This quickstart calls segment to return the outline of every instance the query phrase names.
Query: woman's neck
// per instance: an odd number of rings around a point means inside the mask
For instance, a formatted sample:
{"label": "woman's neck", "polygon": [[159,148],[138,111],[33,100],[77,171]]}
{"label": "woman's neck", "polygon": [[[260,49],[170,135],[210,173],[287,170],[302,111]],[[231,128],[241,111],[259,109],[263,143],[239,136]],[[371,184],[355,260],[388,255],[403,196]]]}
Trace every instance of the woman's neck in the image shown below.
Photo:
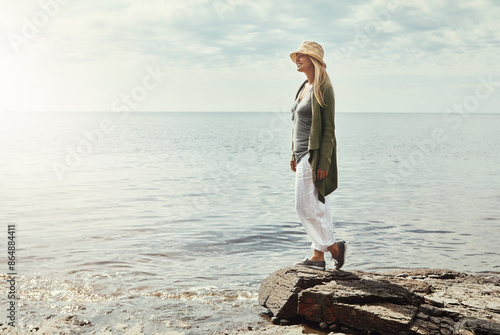
{"label": "woman's neck", "polygon": [[310,71],[305,73],[307,77],[308,81],[309,86],[314,84],[315,73],[314,75],[314,70]]}

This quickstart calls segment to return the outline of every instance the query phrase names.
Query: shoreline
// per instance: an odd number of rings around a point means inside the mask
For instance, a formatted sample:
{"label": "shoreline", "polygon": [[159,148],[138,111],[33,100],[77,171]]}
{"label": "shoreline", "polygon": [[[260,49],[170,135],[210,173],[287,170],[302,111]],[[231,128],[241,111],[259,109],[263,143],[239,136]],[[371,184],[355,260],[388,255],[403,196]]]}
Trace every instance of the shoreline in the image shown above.
{"label": "shoreline", "polygon": [[[117,332],[128,335],[150,334],[147,330],[151,325],[139,322],[126,324],[126,319],[117,324],[103,323],[96,325],[90,320],[83,319],[81,315],[59,315],[49,315],[43,322],[26,327],[26,325],[11,327],[4,321],[0,323],[0,333],[9,335],[30,333],[35,334],[113,334]],[[241,323],[232,327],[222,327],[216,330],[206,332],[196,327],[196,323],[183,329],[179,328],[167,328],[153,333],[159,335],[186,335],[204,333],[218,335],[256,334],[269,335],[321,334],[330,333],[330,329],[320,329],[319,323],[301,318],[291,319],[291,323],[278,325],[271,322],[271,314],[267,312],[262,312],[255,315],[259,320],[246,325]],[[479,290],[489,278],[500,278],[500,274],[487,271],[477,274],[459,273],[451,270],[409,269],[396,271],[391,271],[397,283],[406,282],[419,282],[428,284],[438,288],[439,281],[443,281],[441,285],[449,285],[453,283],[457,285],[468,284],[463,288]],[[346,275],[355,273],[359,276],[368,276],[367,279],[378,280],[386,280],[390,278],[385,274],[376,272],[370,273],[355,271],[351,272],[330,270],[326,271],[300,269],[297,274],[303,274],[313,279],[317,276],[331,276]],[[432,300],[436,306],[442,304],[445,309],[457,309],[453,291],[446,297],[433,295]],[[496,303],[500,290],[490,289],[487,296],[481,296],[483,300],[487,297],[492,303],[490,310],[493,314],[500,314],[500,303]],[[335,334],[348,334],[353,335],[360,334],[357,329],[342,324],[341,330],[336,330]],[[459,301],[459,305],[466,306],[470,305],[477,308],[475,300],[473,306],[465,301],[465,305]],[[445,271],[444,275],[433,274],[433,271]],[[469,297],[477,300],[478,296],[473,294]],[[288,267],[295,272],[299,269]],[[499,279],[494,279],[495,284]],[[281,270],[291,271],[285,268]],[[422,292],[423,296],[428,293]],[[461,294],[465,292],[457,291]]]}
{"label": "shoreline", "polygon": [[[74,316],[67,316],[59,318],[53,318],[34,328],[29,331],[30,334],[73,334],[110,335],[115,334],[110,326],[99,329],[88,329],[94,325],[90,324],[85,325],[83,321]],[[250,326],[224,331],[214,331],[211,335],[243,335],[247,334],[260,335],[292,335],[309,334],[324,335],[325,331],[318,330],[310,327],[306,324],[299,324],[286,326],[273,324],[270,320],[266,321],[262,321]],[[115,326],[116,329],[120,327],[123,335],[144,335],[149,334],[144,331],[144,325],[138,324],[130,326],[124,324]],[[0,333],[7,335],[17,335],[26,334],[26,331],[19,330],[5,324],[0,324]],[[186,331],[178,330],[173,330],[162,332],[155,332],[154,335],[177,335],[194,334],[188,330]],[[335,334],[356,335],[351,333],[337,333]]]}

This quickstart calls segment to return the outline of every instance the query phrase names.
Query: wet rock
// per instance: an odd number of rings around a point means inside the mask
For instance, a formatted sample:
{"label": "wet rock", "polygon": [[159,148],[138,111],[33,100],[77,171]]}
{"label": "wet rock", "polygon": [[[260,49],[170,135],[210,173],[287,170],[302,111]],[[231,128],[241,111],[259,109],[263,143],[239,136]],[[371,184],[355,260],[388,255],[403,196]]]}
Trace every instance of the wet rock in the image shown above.
{"label": "wet rock", "polygon": [[[469,334],[500,334],[500,278],[495,276],[473,276],[449,270],[417,269],[380,273],[333,271],[323,271],[298,267],[286,267],[275,272],[262,282],[259,292],[259,303],[267,308],[276,316],[282,318],[302,317],[310,321],[334,325],[342,324],[360,331],[384,334]],[[334,331],[340,330],[329,328]]]}
{"label": "wet rock", "polygon": [[289,325],[293,322],[291,320],[287,319],[280,319],[280,324],[285,325]]}
{"label": "wet rock", "polygon": [[81,320],[80,322],[79,320],[79,325],[82,326],[89,326],[93,325],[91,323],[91,321],[87,320]]}
{"label": "wet rock", "polygon": [[323,329],[327,329],[328,328],[328,324],[324,322],[321,322],[319,325],[319,327]]}
{"label": "wet rock", "polygon": [[333,324],[328,328],[332,331],[336,332],[341,330],[341,329],[340,325],[335,323],[336,324]]}
{"label": "wet rock", "polygon": [[[85,334],[89,333],[89,329],[92,325],[89,320],[81,320],[75,315],[70,315],[62,317],[57,317],[50,315],[39,327],[35,327],[31,329],[30,333],[41,334]],[[0,334],[4,334],[3,330],[0,330]]]}
{"label": "wet rock", "polygon": [[271,320],[272,323],[275,324],[279,324],[280,321],[278,317],[272,317]]}
{"label": "wet rock", "polygon": [[269,317],[272,317],[273,315],[274,314],[270,311],[268,310],[266,311],[261,313],[261,315]]}

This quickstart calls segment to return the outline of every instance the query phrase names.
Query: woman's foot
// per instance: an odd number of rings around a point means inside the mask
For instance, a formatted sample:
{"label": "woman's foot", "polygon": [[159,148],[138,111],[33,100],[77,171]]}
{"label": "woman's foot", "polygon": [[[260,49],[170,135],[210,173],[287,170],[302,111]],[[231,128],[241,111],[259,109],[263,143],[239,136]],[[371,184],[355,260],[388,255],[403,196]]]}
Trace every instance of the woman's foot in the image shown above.
{"label": "woman's foot", "polygon": [[302,266],[315,269],[321,270],[325,270],[326,263],[324,262],[326,261],[315,261],[308,259],[310,258],[305,258],[304,260],[300,262],[294,263],[295,266]]}
{"label": "woman's foot", "polygon": [[345,241],[341,241],[337,242],[333,245],[329,249],[332,255],[332,259],[334,263],[335,268],[338,270],[344,265],[345,259],[346,250],[347,246]]}

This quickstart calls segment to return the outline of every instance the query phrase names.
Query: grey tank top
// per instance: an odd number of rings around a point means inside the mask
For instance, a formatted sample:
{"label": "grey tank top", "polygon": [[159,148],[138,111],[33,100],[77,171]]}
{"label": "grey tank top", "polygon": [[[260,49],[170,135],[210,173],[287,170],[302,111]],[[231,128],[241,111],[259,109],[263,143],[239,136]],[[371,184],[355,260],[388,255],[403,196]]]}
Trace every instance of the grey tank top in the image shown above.
{"label": "grey tank top", "polygon": [[300,102],[298,100],[303,90],[301,92],[298,96],[295,102],[297,104],[294,117],[293,138],[293,143],[295,159],[298,165],[300,159],[307,155],[308,151],[308,146],[310,131],[312,120],[311,92],[314,86],[312,86]]}

